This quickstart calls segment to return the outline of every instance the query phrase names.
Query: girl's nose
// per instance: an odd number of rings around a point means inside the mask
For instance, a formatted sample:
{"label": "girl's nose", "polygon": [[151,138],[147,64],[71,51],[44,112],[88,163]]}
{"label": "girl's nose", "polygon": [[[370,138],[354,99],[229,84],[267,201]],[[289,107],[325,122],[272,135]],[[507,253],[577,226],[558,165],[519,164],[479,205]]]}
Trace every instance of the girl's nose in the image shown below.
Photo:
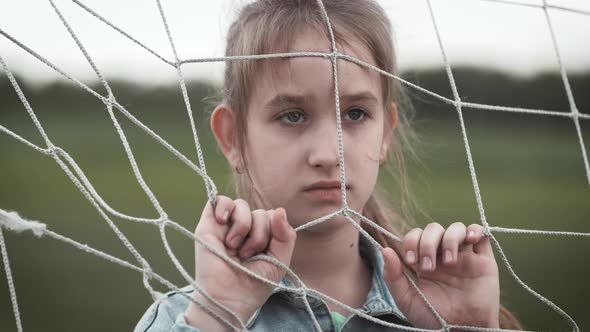
{"label": "girl's nose", "polygon": [[319,167],[328,169],[333,168],[337,168],[339,165],[338,150],[338,138],[335,120],[330,123],[322,126],[318,126],[315,131],[315,135],[312,135],[309,144],[308,162],[311,167]]}

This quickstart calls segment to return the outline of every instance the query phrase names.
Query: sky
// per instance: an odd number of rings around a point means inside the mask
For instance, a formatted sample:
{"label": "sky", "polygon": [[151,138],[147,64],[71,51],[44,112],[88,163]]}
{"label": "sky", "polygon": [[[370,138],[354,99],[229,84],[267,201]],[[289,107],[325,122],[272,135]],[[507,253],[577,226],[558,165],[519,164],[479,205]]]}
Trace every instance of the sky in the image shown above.
{"label": "sky", "polygon": [[[483,66],[522,76],[532,75],[541,71],[559,72],[559,66],[545,14],[542,9],[481,0],[432,0],[433,9],[446,53],[452,66],[461,65]],[[55,0],[55,3],[80,39],[106,79],[121,79],[156,85],[176,80],[176,70],[139,47],[94,17],[70,0]],[[49,1],[29,0],[7,0],[0,13],[0,29],[31,48],[68,73],[85,82],[95,80],[95,75],[54,11]],[[194,1],[184,0],[161,0],[180,59],[223,56],[224,52],[224,39],[227,28],[241,6],[248,1],[240,0]],[[436,68],[444,65],[426,0],[382,0],[381,3],[392,21],[401,69]],[[155,1],[135,0],[79,0],[84,4],[166,58],[173,59],[173,54]],[[548,11],[564,66],[568,72],[590,71],[590,16],[550,8]],[[25,77],[28,81],[41,84],[58,79],[61,76],[0,34],[0,55],[6,62],[11,71]],[[201,63],[183,66],[183,73],[189,79],[205,79],[220,82],[224,64]],[[576,9],[590,13],[590,0],[546,0],[549,4]],[[520,3],[541,5],[543,0],[513,0]]]}

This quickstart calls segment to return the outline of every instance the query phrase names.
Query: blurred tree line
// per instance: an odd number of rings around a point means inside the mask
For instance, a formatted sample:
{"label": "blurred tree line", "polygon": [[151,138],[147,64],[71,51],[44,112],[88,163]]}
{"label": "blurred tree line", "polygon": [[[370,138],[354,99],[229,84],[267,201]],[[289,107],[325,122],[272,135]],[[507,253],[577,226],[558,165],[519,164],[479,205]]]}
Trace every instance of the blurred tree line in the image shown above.
{"label": "blurred tree line", "polygon": [[[476,68],[459,67],[452,69],[462,101],[487,104],[569,112],[569,106],[561,75],[557,72],[547,72],[525,77],[514,76],[504,72]],[[157,86],[149,86],[121,81],[110,81],[109,83],[117,98],[133,105],[142,112],[159,112],[163,115],[172,116],[167,112],[161,110],[184,108],[180,90],[177,83],[172,82],[168,84]],[[80,93],[81,89],[69,82],[59,81],[41,86],[32,86],[16,77],[27,98],[34,105],[40,103],[44,106],[35,111],[50,110],[54,112],[74,111],[95,98],[86,93]],[[401,77],[426,89],[451,99],[453,98],[449,81],[443,68],[431,70],[414,70],[402,73]],[[578,109],[584,113],[590,113],[590,71],[582,73],[570,73],[568,77]],[[411,88],[407,88],[416,106],[418,117],[434,117],[445,116],[440,111],[444,104]],[[193,81],[188,83],[191,100],[214,102],[219,95],[219,89],[215,84],[202,81]],[[0,75],[0,113],[8,109],[22,107],[20,102],[8,80]],[[89,86],[96,91],[105,94],[104,89],[96,83]],[[194,112],[198,119],[201,112]],[[514,115],[515,121],[522,116]],[[69,104],[76,107],[63,107]]]}

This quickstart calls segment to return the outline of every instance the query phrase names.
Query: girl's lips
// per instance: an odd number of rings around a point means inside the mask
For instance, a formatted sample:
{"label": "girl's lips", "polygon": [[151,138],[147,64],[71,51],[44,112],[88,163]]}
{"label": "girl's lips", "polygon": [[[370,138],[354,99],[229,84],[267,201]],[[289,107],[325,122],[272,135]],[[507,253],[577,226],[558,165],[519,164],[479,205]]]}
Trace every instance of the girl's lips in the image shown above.
{"label": "girl's lips", "polygon": [[305,195],[315,201],[340,201],[342,196],[340,187],[333,187],[329,188],[320,188],[303,191]]}
{"label": "girl's lips", "polygon": [[[311,184],[303,188],[304,191],[307,191],[319,189],[326,189],[341,188],[341,182],[337,180],[322,180]],[[350,185],[346,183],[346,190],[350,189]]]}

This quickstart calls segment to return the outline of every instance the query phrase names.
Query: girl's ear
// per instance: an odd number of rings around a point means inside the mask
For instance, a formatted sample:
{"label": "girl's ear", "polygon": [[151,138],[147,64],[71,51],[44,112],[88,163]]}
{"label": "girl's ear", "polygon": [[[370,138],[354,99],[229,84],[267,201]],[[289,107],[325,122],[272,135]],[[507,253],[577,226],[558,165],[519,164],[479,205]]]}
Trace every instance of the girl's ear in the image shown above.
{"label": "girl's ear", "polygon": [[393,136],[394,129],[396,128],[398,121],[398,114],[397,105],[393,102],[391,102],[389,110],[385,112],[384,127],[384,135],[381,149],[380,158],[380,164],[384,163],[387,157],[387,153],[390,145],[392,144]]}
{"label": "girl's ear", "polygon": [[216,107],[211,116],[210,125],[219,147],[230,164],[235,169],[241,167],[241,155],[238,143],[236,124],[236,114],[227,104],[221,104]]}

